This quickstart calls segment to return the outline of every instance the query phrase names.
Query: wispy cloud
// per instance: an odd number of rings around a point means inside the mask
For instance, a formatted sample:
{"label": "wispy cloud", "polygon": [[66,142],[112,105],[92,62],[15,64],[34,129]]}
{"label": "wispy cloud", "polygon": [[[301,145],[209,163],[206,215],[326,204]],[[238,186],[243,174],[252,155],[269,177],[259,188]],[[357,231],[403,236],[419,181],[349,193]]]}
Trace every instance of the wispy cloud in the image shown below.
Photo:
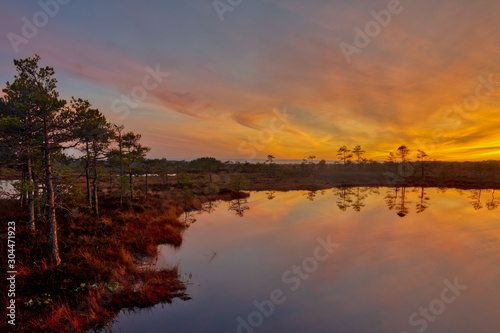
{"label": "wispy cloud", "polygon": [[[238,157],[238,144],[267,126],[274,109],[288,105],[297,118],[267,146],[262,157],[270,151],[282,158],[312,155],[327,159],[335,158],[334,150],[342,145],[362,144],[368,150],[370,158],[381,159],[398,144],[411,144],[415,139],[429,138],[437,127],[447,130],[448,140],[437,145],[432,157],[444,159],[500,158],[495,129],[499,124],[498,114],[500,90],[483,103],[475,113],[462,121],[460,128],[450,128],[443,119],[443,110],[461,102],[474,91],[478,76],[492,74],[500,81],[500,31],[497,27],[500,14],[500,3],[487,0],[471,1],[412,2],[348,65],[338,47],[340,41],[353,39],[355,25],[362,26],[370,19],[370,11],[383,9],[387,3],[360,1],[318,1],[280,0],[274,1],[246,2],[222,25],[210,3],[184,2],[175,4],[155,2],[139,4],[128,1],[119,8],[100,2],[72,3],[64,8],[65,13],[53,19],[21,53],[22,58],[39,52],[44,63],[55,67],[63,94],[87,98],[113,119],[109,106],[112,101],[141,82],[145,67],[158,64],[171,74],[125,121],[126,126],[142,131],[158,156],[190,157],[208,153],[218,157]],[[20,17],[33,12],[32,6],[10,3],[4,8],[8,14],[0,24],[2,32],[20,24]],[[15,57],[5,38],[0,41],[0,78],[2,83],[12,78],[13,68],[6,63]]]}

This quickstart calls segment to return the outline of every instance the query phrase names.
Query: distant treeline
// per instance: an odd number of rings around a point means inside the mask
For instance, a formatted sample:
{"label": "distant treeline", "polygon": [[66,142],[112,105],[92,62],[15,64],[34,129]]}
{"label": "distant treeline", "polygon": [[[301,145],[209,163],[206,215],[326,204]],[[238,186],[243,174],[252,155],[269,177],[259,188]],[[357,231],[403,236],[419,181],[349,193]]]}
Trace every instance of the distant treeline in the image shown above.
{"label": "distant treeline", "polygon": [[202,158],[191,161],[183,161],[149,160],[151,172],[161,175],[168,173],[196,173],[203,172],[208,175],[240,173],[249,177],[253,174],[272,181],[302,181],[306,180],[312,183],[329,183],[333,185],[373,185],[382,186],[415,185],[481,188],[490,186],[497,187],[500,183],[500,161],[456,162],[434,161],[407,161],[402,162],[390,161],[383,162],[365,161],[344,164],[328,163],[323,160],[317,161],[311,158],[305,159],[301,164],[277,164],[271,159],[264,163],[238,162],[222,162],[213,158]]}

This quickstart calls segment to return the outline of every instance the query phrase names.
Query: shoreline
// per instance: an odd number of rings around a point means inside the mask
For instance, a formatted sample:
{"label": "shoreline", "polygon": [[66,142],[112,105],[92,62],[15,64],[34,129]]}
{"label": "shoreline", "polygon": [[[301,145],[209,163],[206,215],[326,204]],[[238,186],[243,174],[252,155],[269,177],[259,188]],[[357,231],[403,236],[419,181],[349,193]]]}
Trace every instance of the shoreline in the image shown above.
{"label": "shoreline", "polygon": [[384,187],[388,188],[405,187],[443,188],[467,190],[480,189],[500,189],[500,184],[487,185],[473,184],[464,184],[452,182],[440,183],[416,182],[407,182],[390,185],[382,182],[374,182],[370,183],[364,182],[357,183],[351,182],[347,182],[343,183],[328,183],[314,184],[298,183],[294,184],[284,183],[279,183],[271,185],[261,184],[251,185],[249,191],[307,191],[324,190],[334,188],[345,187],[349,188],[356,187]]}
{"label": "shoreline", "polygon": [[[99,217],[94,216],[83,200],[67,204],[70,210],[58,210],[60,244],[63,262],[60,266],[52,266],[48,261],[47,224],[42,221],[37,222],[37,230],[33,235],[22,222],[26,217],[25,209],[20,206],[19,200],[0,199],[0,211],[5,212],[2,219],[4,227],[9,220],[19,221],[18,260],[22,265],[17,277],[19,286],[18,309],[20,325],[14,331],[35,329],[54,332],[65,331],[68,324],[77,331],[108,327],[118,313],[124,309],[133,310],[171,302],[175,298],[190,300],[185,283],[180,280],[176,270],[152,270],[139,267],[143,258],[155,258],[158,244],[182,245],[182,232],[189,226],[178,218],[183,213],[202,209],[204,204],[211,201],[227,201],[246,198],[251,194],[242,191],[312,191],[343,187],[414,187],[472,189],[500,189],[499,181],[487,184],[469,179],[441,179],[429,176],[424,180],[412,176],[389,183],[381,177],[381,173],[365,174],[357,173],[331,174],[328,170],[310,169],[292,174],[280,173],[272,168],[268,170],[256,172],[240,171],[212,173],[190,172],[186,183],[177,178],[177,183],[165,184],[160,176],[149,176],[148,192],[140,176],[134,179],[137,194],[134,200],[124,199],[123,207],[120,206],[120,196],[115,192],[108,194],[102,191],[99,202],[101,213]],[[84,303],[85,311],[77,310]],[[108,303],[101,300],[112,298]],[[101,188],[107,188],[103,182]]]}
{"label": "shoreline", "polygon": [[[146,308],[163,303],[171,303],[174,298],[190,300],[185,282],[180,279],[176,268],[159,270],[141,267],[142,259],[154,259],[157,255],[157,245],[168,244],[178,248],[182,243],[182,234],[188,226],[179,219],[182,213],[201,209],[205,203],[212,201],[225,201],[249,197],[248,193],[223,188],[214,193],[192,197],[187,200],[179,189],[174,188],[168,193],[156,193],[139,197],[119,208],[119,196],[101,196],[102,215],[98,218],[92,217],[82,204],[76,218],[60,214],[59,236],[63,262],[58,266],[49,265],[43,257],[48,250],[44,227],[40,222],[40,228],[32,234],[23,223],[23,210],[16,206],[19,201],[0,199],[0,211],[5,212],[2,221],[14,220],[18,222],[16,245],[18,271],[16,276],[17,290],[17,307],[16,326],[8,328],[13,332],[31,331],[50,332],[78,332],[108,327],[120,311]],[[2,237],[1,251],[6,251],[5,244]]]}

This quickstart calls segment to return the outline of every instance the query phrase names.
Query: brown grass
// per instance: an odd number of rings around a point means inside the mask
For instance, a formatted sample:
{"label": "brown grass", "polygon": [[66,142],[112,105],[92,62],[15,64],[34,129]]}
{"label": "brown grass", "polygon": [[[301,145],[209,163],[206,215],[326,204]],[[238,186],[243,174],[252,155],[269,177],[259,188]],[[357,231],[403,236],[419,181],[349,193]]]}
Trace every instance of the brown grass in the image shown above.
{"label": "brown grass", "polygon": [[[7,221],[16,221],[17,296],[17,326],[8,330],[23,332],[64,332],[68,331],[79,332],[94,327],[101,327],[111,322],[119,311],[124,308],[131,309],[148,307],[163,302],[171,302],[173,298],[188,299],[185,285],[179,280],[177,269],[160,271],[140,270],[138,265],[144,257],[157,257],[157,245],[166,243],[175,246],[182,245],[182,234],[186,226],[177,217],[185,211],[198,209],[209,200],[227,200],[247,195],[224,190],[218,195],[200,196],[185,203],[181,192],[174,190],[164,195],[159,194],[144,196],[131,203],[126,202],[122,209],[119,203],[119,197],[111,196],[103,197],[100,205],[102,217],[96,219],[83,209],[76,216],[64,211],[58,212],[58,233],[62,264],[55,266],[50,265],[45,258],[49,257],[47,234],[48,228],[45,222],[37,222],[37,232],[31,233],[27,229],[25,210],[17,201],[0,200],[1,224],[3,229],[0,233],[5,233]],[[7,302],[6,293],[2,293],[1,300],[3,305]],[[6,242],[2,241],[0,251],[6,251]],[[111,300],[103,305],[103,298]],[[2,264],[6,264],[2,255]]]}

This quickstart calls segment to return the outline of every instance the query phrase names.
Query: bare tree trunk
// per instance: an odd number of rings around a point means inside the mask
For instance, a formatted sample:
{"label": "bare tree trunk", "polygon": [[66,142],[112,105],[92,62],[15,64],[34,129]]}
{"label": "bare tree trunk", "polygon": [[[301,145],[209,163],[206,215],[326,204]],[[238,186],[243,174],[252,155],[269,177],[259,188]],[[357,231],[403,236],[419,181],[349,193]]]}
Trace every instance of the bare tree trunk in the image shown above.
{"label": "bare tree trunk", "polygon": [[95,156],[94,157],[94,161],[93,165],[94,169],[93,186],[93,199],[94,205],[94,215],[98,217],[99,216],[98,205],[98,181],[97,164],[97,160]]}
{"label": "bare tree trunk", "polygon": [[89,144],[90,143],[86,142],[86,149],[85,168],[86,179],[87,191],[87,202],[91,207],[92,205],[92,199],[91,195],[90,178],[89,171],[90,165],[89,148]]}
{"label": "bare tree trunk", "polygon": [[38,186],[35,182],[34,201],[34,207],[35,205],[34,211],[35,217],[35,221],[39,221],[41,217],[41,197],[38,192]]}
{"label": "bare tree trunk", "polygon": [[123,165],[123,147],[122,143],[121,130],[119,133],[119,140],[118,142],[119,146],[120,166],[120,207],[123,208],[123,198],[124,192],[123,185],[122,181],[124,180],[122,178],[124,174]]}
{"label": "bare tree trunk", "polygon": [[130,201],[133,201],[133,183],[131,167],[130,165],[129,177],[130,183]]}
{"label": "bare tree trunk", "polygon": [[29,223],[28,221],[29,229],[30,231],[34,232],[35,230],[35,212],[34,208],[33,189],[33,185],[32,170],[31,161],[30,150],[28,150],[27,165],[27,170],[28,190],[28,215]]}
{"label": "bare tree trunk", "polygon": [[148,194],[148,172],[146,172],[145,179],[145,187],[146,197]]}
{"label": "bare tree trunk", "polygon": [[51,259],[54,264],[59,265],[61,261],[59,254],[57,231],[57,224],[55,210],[55,199],[52,178],[51,164],[50,149],[47,125],[47,121],[44,119],[44,152],[45,174],[45,182],[47,194],[47,208],[49,228],[49,246]]}
{"label": "bare tree trunk", "polygon": [[112,174],[113,170],[111,168],[110,170],[109,183],[109,187],[108,192],[109,190],[109,194],[111,194],[113,189],[113,178]]}
{"label": "bare tree trunk", "polygon": [[119,147],[120,163],[120,176],[121,178],[124,174],[123,165],[123,149],[121,140],[121,136],[120,135]]}
{"label": "bare tree trunk", "polygon": [[[19,200],[20,200],[21,207],[25,207],[24,206],[26,202],[26,191],[21,186],[21,192],[19,196]],[[26,171],[24,170],[22,170],[21,181],[21,183],[25,183],[24,182],[26,178]]]}

